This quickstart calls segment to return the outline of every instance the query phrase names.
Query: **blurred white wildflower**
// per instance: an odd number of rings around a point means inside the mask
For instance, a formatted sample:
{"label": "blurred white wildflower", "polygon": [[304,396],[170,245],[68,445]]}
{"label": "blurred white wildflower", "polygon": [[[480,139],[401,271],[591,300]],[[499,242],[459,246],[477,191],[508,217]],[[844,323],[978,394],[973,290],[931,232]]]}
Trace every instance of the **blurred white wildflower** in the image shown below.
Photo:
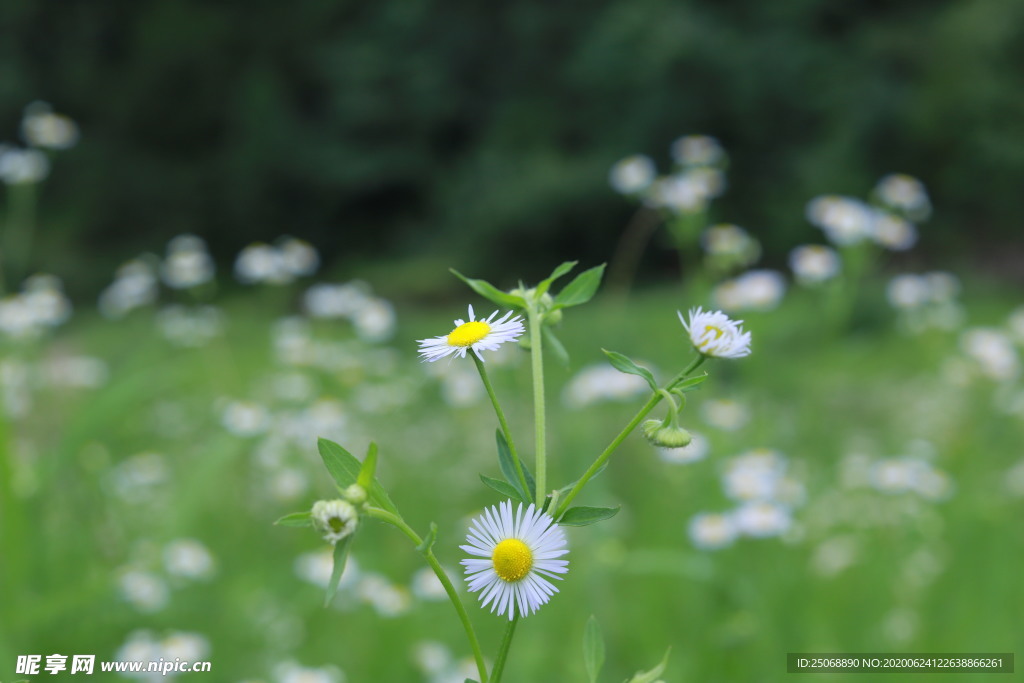
{"label": "blurred white wildflower", "polygon": [[851,536],[837,536],[823,541],[815,550],[812,556],[811,565],[816,573],[824,577],[834,577],[856,562],[858,555],[858,545],[855,538]]}
{"label": "blurred white wildflower", "polygon": [[713,550],[729,546],[733,543],[737,536],[738,530],[731,516],[726,514],[712,513],[701,513],[694,516],[688,524],[688,533],[692,543],[699,548],[707,550]]}
{"label": "blurred white wildflower", "polygon": [[695,432],[689,431],[691,439],[689,444],[685,446],[677,448],[667,448],[659,447],[655,448],[658,457],[662,461],[668,464],[687,464],[701,460],[707,455],[710,449],[710,445],[707,439],[702,435]]}
{"label": "blurred white wildflower", "polygon": [[170,287],[177,289],[186,289],[196,287],[212,280],[214,273],[214,265],[203,240],[195,235],[185,234],[173,238],[168,245],[166,257],[161,267],[161,271],[164,282]]}
{"label": "blurred white wildflower", "polygon": [[1013,310],[1008,318],[1007,324],[1011,335],[1016,342],[1020,345],[1024,345],[1024,304]]}
{"label": "blurred white wildflower", "polygon": [[412,605],[412,600],[408,591],[403,587],[393,584],[381,575],[373,573],[364,573],[355,587],[356,595],[363,601],[372,606],[380,616],[391,618],[400,616],[408,611]]}
{"label": "blurred white wildflower", "polygon": [[162,485],[168,480],[169,474],[168,468],[164,457],[157,453],[147,452],[132,456],[114,466],[108,473],[109,482],[115,494],[127,502],[136,503],[142,502],[150,498],[154,489]]}
{"label": "blurred white wildflower", "polygon": [[1020,361],[1016,350],[1008,334],[997,328],[973,328],[964,332],[960,340],[961,349],[975,361],[983,374],[996,381],[1007,381],[1015,379],[1020,373]]}
{"label": "blurred white wildflower", "polygon": [[132,310],[154,303],[158,295],[158,283],[154,268],[143,259],[136,259],[123,264],[115,274],[115,281],[100,293],[98,306],[101,313],[106,317],[116,319],[122,317]]}
{"label": "blurred white wildflower", "polygon": [[368,342],[377,342],[389,340],[394,334],[396,323],[396,317],[394,309],[390,302],[380,298],[373,298],[368,301],[357,311],[352,319],[357,336],[361,339]]}
{"label": "blurred white wildflower", "polygon": [[876,460],[873,464],[870,471],[870,486],[883,493],[894,494],[913,493],[927,500],[940,501],[950,497],[953,488],[952,481],[946,473],[938,470],[925,458],[914,455]]}
{"label": "blurred white wildflower", "polygon": [[886,212],[875,210],[871,236],[878,244],[892,251],[907,251],[916,244],[918,237],[917,230],[914,224],[902,218]]}
{"label": "blurred white wildflower", "polygon": [[747,424],[750,418],[750,412],[747,407],[737,401],[728,399],[712,399],[704,402],[701,406],[701,415],[705,422],[710,426],[730,432],[738,430]]}
{"label": "blurred white wildflower", "polygon": [[68,149],[74,146],[79,138],[79,130],[74,121],[65,115],[54,113],[50,104],[40,101],[29,103],[25,108],[21,126],[22,134],[27,143],[32,146],[58,150]]}
{"label": "blurred white wildflower", "polygon": [[214,574],[215,566],[213,558],[206,546],[196,539],[188,538],[181,538],[168,542],[163,549],[163,555],[164,567],[170,576],[193,580],[197,580],[210,578]]}
{"label": "blurred white wildflower", "polygon": [[157,315],[157,324],[162,336],[174,345],[186,347],[201,347],[222,334],[224,325],[222,311],[214,306],[206,305],[191,308],[175,304],[161,309]]}
{"label": "blurred white wildflower", "polygon": [[616,192],[626,195],[634,195],[642,192],[649,188],[655,177],[656,171],[653,161],[645,155],[634,155],[623,159],[612,166],[609,176],[609,183]]}
{"label": "blurred white wildflower", "polygon": [[21,293],[6,297],[0,301],[0,333],[14,339],[32,339],[38,337],[44,330],[55,328],[68,320],[71,314],[71,303],[64,293],[61,281],[54,276],[39,274],[29,278],[24,282]]}
{"label": "blurred white wildflower", "polygon": [[622,373],[607,364],[594,364],[582,368],[565,386],[562,396],[563,403],[574,408],[581,408],[604,400],[626,401],[650,390],[644,379],[634,375]]}
{"label": "blurred white wildflower", "polygon": [[328,665],[317,668],[303,666],[293,661],[289,660],[280,663],[274,667],[274,674],[276,683],[345,683],[346,678],[342,671],[333,665]]}
{"label": "blurred white wildflower", "polygon": [[917,633],[919,626],[919,620],[915,612],[906,607],[897,607],[886,616],[882,624],[882,629],[883,636],[887,641],[897,643],[905,643],[910,641]]}
{"label": "blurred white wildflower", "polygon": [[[178,660],[192,662],[207,660],[212,650],[209,641],[204,635],[193,632],[172,631],[165,634],[164,638],[157,638],[152,632],[145,630],[137,630],[130,633],[125,642],[116,652],[115,659],[122,661],[130,661],[153,662]],[[173,679],[181,672],[144,672],[138,673],[125,673],[123,676],[151,682]]]}
{"label": "blurred white wildflower", "polygon": [[369,286],[359,280],[343,284],[319,283],[310,287],[304,295],[304,307],[308,315],[315,318],[349,318],[353,316],[367,303],[371,296]]}
{"label": "blurred white wildflower", "polygon": [[6,415],[13,418],[24,417],[32,407],[32,396],[30,384],[30,368],[25,362],[12,358],[6,358],[0,361],[0,388],[2,388],[3,410]]}
{"label": "blurred white wildflower", "polygon": [[255,403],[243,401],[230,401],[224,407],[221,413],[221,420],[224,427],[234,435],[242,437],[250,437],[263,433],[269,428],[271,421],[268,411],[261,405]]}
{"label": "blurred white wildflower", "polygon": [[713,166],[722,164],[725,160],[725,153],[717,139],[704,135],[688,135],[677,139],[670,145],[670,152],[673,159],[677,164],[684,166]]}
{"label": "blurred white wildflower", "polygon": [[656,208],[662,208],[677,214],[689,214],[704,211],[711,199],[720,195],[724,190],[725,180],[721,172],[710,168],[697,168],[657,179],[650,187],[646,199],[646,203]]}
{"label": "blurred white wildflower", "polygon": [[786,458],[777,451],[769,449],[753,449],[733,458],[728,461],[723,477],[723,487],[727,496],[735,501],[772,500],[778,499],[783,490],[787,468]]}
{"label": "blurred white wildflower", "polygon": [[904,174],[891,174],[880,179],[873,192],[877,200],[888,208],[898,211],[913,221],[924,221],[929,217],[932,209],[929,197],[923,183],[914,177]]}
{"label": "blurred white wildflower", "polygon": [[412,658],[417,667],[422,673],[427,674],[432,682],[448,670],[452,662],[452,655],[445,644],[435,641],[421,641],[414,645],[412,651]]}
{"label": "blurred white wildflower", "polygon": [[742,268],[756,262],[762,253],[760,243],[741,227],[731,224],[717,224],[706,229],[701,236],[701,243],[708,256],[709,263],[713,266],[725,270]]}
{"label": "blurred white wildflower", "polygon": [[46,179],[50,171],[50,164],[45,154],[35,149],[24,149],[7,145],[0,145],[0,181],[7,185],[15,185],[34,184]]}
{"label": "blurred white wildflower", "polygon": [[724,310],[733,311],[755,310],[760,311],[770,311],[777,307],[785,294],[786,286],[784,277],[776,271],[759,269],[750,271],[716,286],[712,294],[715,303]]}
{"label": "blurred white wildflower", "polygon": [[739,532],[744,535],[758,538],[762,538],[782,535],[789,530],[792,524],[791,514],[788,508],[777,503],[764,501],[757,501],[742,504],[732,515]]}
{"label": "blurred white wildflower", "polygon": [[285,266],[283,254],[276,247],[263,243],[254,243],[243,248],[236,258],[234,268],[236,278],[241,282],[247,284],[265,283],[272,284],[284,284],[292,281],[292,276]]}
{"label": "blurred white wildflower", "polygon": [[295,316],[278,319],[273,325],[271,336],[276,359],[282,364],[289,365],[307,366],[312,364],[314,356],[314,342],[310,325],[308,320]]}
{"label": "blurred white wildflower", "polygon": [[854,245],[870,237],[873,229],[874,210],[863,202],[855,198],[833,195],[824,195],[811,200],[807,206],[806,215],[809,222],[822,230],[830,242],[841,247]]}
{"label": "blurred white wildflower", "polygon": [[109,370],[106,362],[99,358],[87,356],[81,356],[62,355],[48,358],[43,363],[41,367],[44,382],[51,386],[58,387],[81,388],[97,388],[104,385],[107,381],[109,376]]}
{"label": "blurred white wildflower", "polygon": [[309,479],[304,470],[286,467],[277,469],[269,474],[266,486],[269,495],[274,499],[282,502],[286,502],[294,500],[306,492],[309,487]]}
{"label": "blurred white wildflower", "polygon": [[1019,497],[1024,497],[1024,460],[1021,460],[1007,471],[1005,477],[1005,484],[1009,492],[1013,495]]}
{"label": "blurred white wildflower", "polygon": [[827,246],[821,245],[803,245],[795,248],[790,252],[789,259],[790,267],[798,283],[806,286],[818,284],[836,277],[841,269],[841,259],[835,250]]}
{"label": "blurred white wildflower", "polygon": [[442,601],[447,599],[447,594],[443,585],[432,570],[429,568],[423,568],[414,573],[411,583],[411,589],[414,596],[421,600],[428,601]]}
{"label": "blurred white wildflower", "polygon": [[428,365],[427,372],[440,380],[442,396],[446,403],[453,407],[465,407],[476,405],[484,393],[484,387],[475,368],[462,364],[435,364]]}
{"label": "blurred white wildflower", "polygon": [[282,254],[286,268],[293,276],[300,277],[312,276],[320,266],[320,258],[316,249],[307,241],[292,237],[283,237],[277,242]]}
{"label": "blurred white wildflower", "polygon": [[166,583],[159,577],[152,573],[133,569],[129,569],[121,572],[118,578],[118,588],[123,599],[141,612],[149,613],[158,611],[164,608],[169,602],[170,591]]}
{"label": "blurred white wildflower", "polygon": [[[333,551],[329,549],[302,554],[294,560],[293,568],[297,577],[319,588],[327,588],[333,569]],[[339,590],[351,588],[358,582],[362,573],[355,558],[349,556],[338,585]]]}

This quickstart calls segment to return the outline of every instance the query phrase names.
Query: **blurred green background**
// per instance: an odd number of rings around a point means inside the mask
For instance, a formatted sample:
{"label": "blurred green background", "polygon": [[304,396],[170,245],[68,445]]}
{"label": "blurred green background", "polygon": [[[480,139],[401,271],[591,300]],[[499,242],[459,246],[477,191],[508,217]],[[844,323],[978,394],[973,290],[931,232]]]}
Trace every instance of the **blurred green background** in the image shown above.
{"label": "blurred green background", "polygon": [[[607,189],[607,168],[626,154],[648,153],[664,164],[669,142],[688,132],[717,136],[732,156],[726,219],[763,235],[770,261],[813,233],[800,215],[810,197],[827,192],[861,196],[886,172],[904,172],[921,178],[937,200],[926,251],[965,257],[1018,274],[1024,199],[1018,188],[1024,163],[1024,6],[1015,0],[856,2],[825,0],[688,2],[645,0],[551,3],[528,1],[498,6],[464,2],[238,2],[71,0],[57,4],[10,0],[0,10],[0,140],[15,137],[23,105],[41,98],[82,124],[82,142],[60,160],[45,190],[46,265],[78,284],[98,287],[117,263],[185,231],[206,237],[218,258],[227,260],[243,242],[290,233],[317,243],[331,261],[348,266],[374,258],[438,255],[459,263],[469,260],[501,275],[530,275],[535,253],[603,261],[631,210]],[[650,271],[672,266],[672,259],[654,251],[644,263]]]}

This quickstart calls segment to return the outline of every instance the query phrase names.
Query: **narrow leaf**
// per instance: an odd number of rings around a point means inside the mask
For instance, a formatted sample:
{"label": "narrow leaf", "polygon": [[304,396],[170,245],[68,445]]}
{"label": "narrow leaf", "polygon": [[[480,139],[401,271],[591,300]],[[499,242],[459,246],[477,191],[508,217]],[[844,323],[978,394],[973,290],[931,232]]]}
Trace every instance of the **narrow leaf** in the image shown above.
{"label": "narrow leaf", "polygon": [[274,522],[274,525],[293,527],[307,527],[313,524],[310,511],[298,512],[285,515]]}
{"label": "narrow leaf", "polygon": [[367,491],[374,480],[377,461],[378,449],[375,443],[371,441],[367,455],[363,462],[357,481],[358,485]]}
{"label": "narrow leaf", "polygon": [[587,302],[593,297],[600,285],[606,264],[601,265],[587,270],[578,275],[555,296],[554,308],[558,308],[576,306]]}
{"label": "narrow leaf", "polygon": [[526,302],[522,297],[510,294],[501,290],[484,280],[467,278],[454,269],[450,269],[451,272],[465,283],[477,293],[494,303],[500,306],[522,309],[526,307]]}
{"label": "narrow leaf", "polygon": [[614,368],[624,373],[639,376],[646,380],[652,390],[657,391],[658,387],[657,383],[652,373],[646,368],[640,366],[624,355],[607,349],[601,349],[605,354]]}
{"label": "narrow leaf", "polygon": [[639,672],[627,683],[653,683],[659,678],[666,668],[671,650],[671,646],[666,652],[660,663],[654,668],[646,672]]}
{"label": "narrow leaf", "polygon": [[336,542],[334,549],[332,574],[328,583],[324,606],[325,607],[329,606],[337,591],[337,588],[344,570],[352,540],[355,535],[350,535]]}
{"label": "narrow leaf", "polygon": [[428,534],[424,538],[421,544],[417,545],[417,549],[421,554],[426,554],[434,544],[436,542],[438,529],[436,523],[431,522]]}
{"label": "narrow leaf", "polygon": [[496,479],[480,474],[481,481],[487,486],[496,491],[504,497],[526,502],[529,501],[523,501],[522,494],[519,489],[502,480]]}
{"label": "narrow leaf", "polygon": [[[339,489],[343,491],[350,486],[358,481],[359,474],[362,468],[362,463],[345,449],[338,444],[321,437],[318,441],[318,449],[326,467]],[[366,488],[369,499],[373,504],[394,514],[400,516],[398,510],[386,492],[377,480],[373,479],[371,485]]]}
{"label": "narrow leaf", "polygon": [[596,617],[592,615],[588,620],[585,627],[583,648],[585,665],[590,683],[596,683],[601,670],[605,661],[605,645]]}
{"label": "narrow leaf", "polygon": [[579,507],[569,508],[557,523],[564,526],[587,526],[612,517],[619,513],[620,507],[609,508],[603,507],[591,507],[581,506]]}
{"label": "narrow leaf", "polygon": [[570,357],[564,346],[548,326],[543,326],[542,333],[546,345],[552,352],[561,365],[567,368],[570,364]]}
{"label": "narrow leaf", "polygon": [[709,375],[705,372],[704,374],[696,377],[690,378],[676,385],[673,389],[673,391],[681,391],[685,392],[694,390],[707,379]]}
{"label": "narrow leaf", "polygon": [[535,486],[532,477],[521,460],[520,465],[523,471],[529,491],[525,490],[516,470],[512,454],[504,435],[501,430],[497,428],[496,437],[500,469],[507,482],[521,494],[517,498],[526,502],[533,500],[533,490]]}
{"label": "narrow leaf", "polygon": [[557,267],[555,269],[549,277],[539,283],[536,289],[538,296],[541,296],[547,292],[553,282],[572,270],[578,262],[572,261],[570,262],[564,262]]}

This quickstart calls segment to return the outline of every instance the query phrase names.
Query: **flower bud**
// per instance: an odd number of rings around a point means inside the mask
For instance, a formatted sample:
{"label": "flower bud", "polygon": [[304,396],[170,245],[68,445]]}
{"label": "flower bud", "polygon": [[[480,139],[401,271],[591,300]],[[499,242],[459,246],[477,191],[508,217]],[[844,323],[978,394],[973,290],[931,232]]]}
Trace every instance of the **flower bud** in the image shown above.
{"label": "flower bud", "polygon": [[358,506],[362,505],[367,500],[367,493],[359,484],[352,484],[343,491],[344,498],[353,505]]}
{"label": "flower bud", "polygon": [[692,435],[686,430],[674,424],[667,424],[658,420],[647,420],[643,426],[644,433],[648,441],[656,446],[664,448],[681,448],[689,445],[692,440]]}
{"label": "flower bud", "polygon": [[328,501],[322,500],[318,501],[313,505],[311,514],[314,525],[321,533],[324,539],[333,545],[354,532],[358,522],[358,512],[348,501],[338,499]]}

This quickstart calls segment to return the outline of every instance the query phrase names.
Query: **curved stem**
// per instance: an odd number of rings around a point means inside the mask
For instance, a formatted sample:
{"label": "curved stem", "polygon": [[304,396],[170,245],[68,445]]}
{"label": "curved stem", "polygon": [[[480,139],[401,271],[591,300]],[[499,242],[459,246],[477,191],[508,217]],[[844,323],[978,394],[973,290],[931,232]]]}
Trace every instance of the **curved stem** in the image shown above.
{"label": "curved stem", "polygon": [[[607,461],[612,454],[638,425],[662,399],[660,390],[655,392],[647,402],[633,418],[596,459],[580,478],[562,501],[554,515],[554,519],[558,520],[568,508],[571,502]],[[670,391],[705,361],[705,355],[701,354],[691,362],[689,366],[676,376],[664,387],[664,391]]]}
{"label": "curved stem", "polygon": [[536,312],[535,304],[530,307],[528,316],[529,320],[533,383],[535,422],[535,438],[536,460],[535,472],[536,484],[536,504],[538,508],[543,506],[546,494],[546,437],[543,356],[541,328],[542,323],[541,316]]}
{"label": "curved stem", "polygon": [[499,683],[503,672],[511,642],[519,619],[517,614],[509,623],[508,627],[502,641],[492,673],[491,683]]}
{"label": "curved stem", "polygon": [[490,381],[483,361],[473,352],[468,354],[472,356],[497,416],[502,432],[509,447],[515,469],[524,491],[529,492],[530,488],[527,482],[508,423]]}
{"label": "curved stem", "polygon": [[[466,633],[477,666],[480,679],[480,683],[487,683],[488,679],[486,667],[481,648],[468,614],[454,586],[430,547],[420,551],[439,580],[458,614]],[[401,517],[379,508],[367,507],[365,511],[367,515],[395,526],[420,548],[424,541]]]}

